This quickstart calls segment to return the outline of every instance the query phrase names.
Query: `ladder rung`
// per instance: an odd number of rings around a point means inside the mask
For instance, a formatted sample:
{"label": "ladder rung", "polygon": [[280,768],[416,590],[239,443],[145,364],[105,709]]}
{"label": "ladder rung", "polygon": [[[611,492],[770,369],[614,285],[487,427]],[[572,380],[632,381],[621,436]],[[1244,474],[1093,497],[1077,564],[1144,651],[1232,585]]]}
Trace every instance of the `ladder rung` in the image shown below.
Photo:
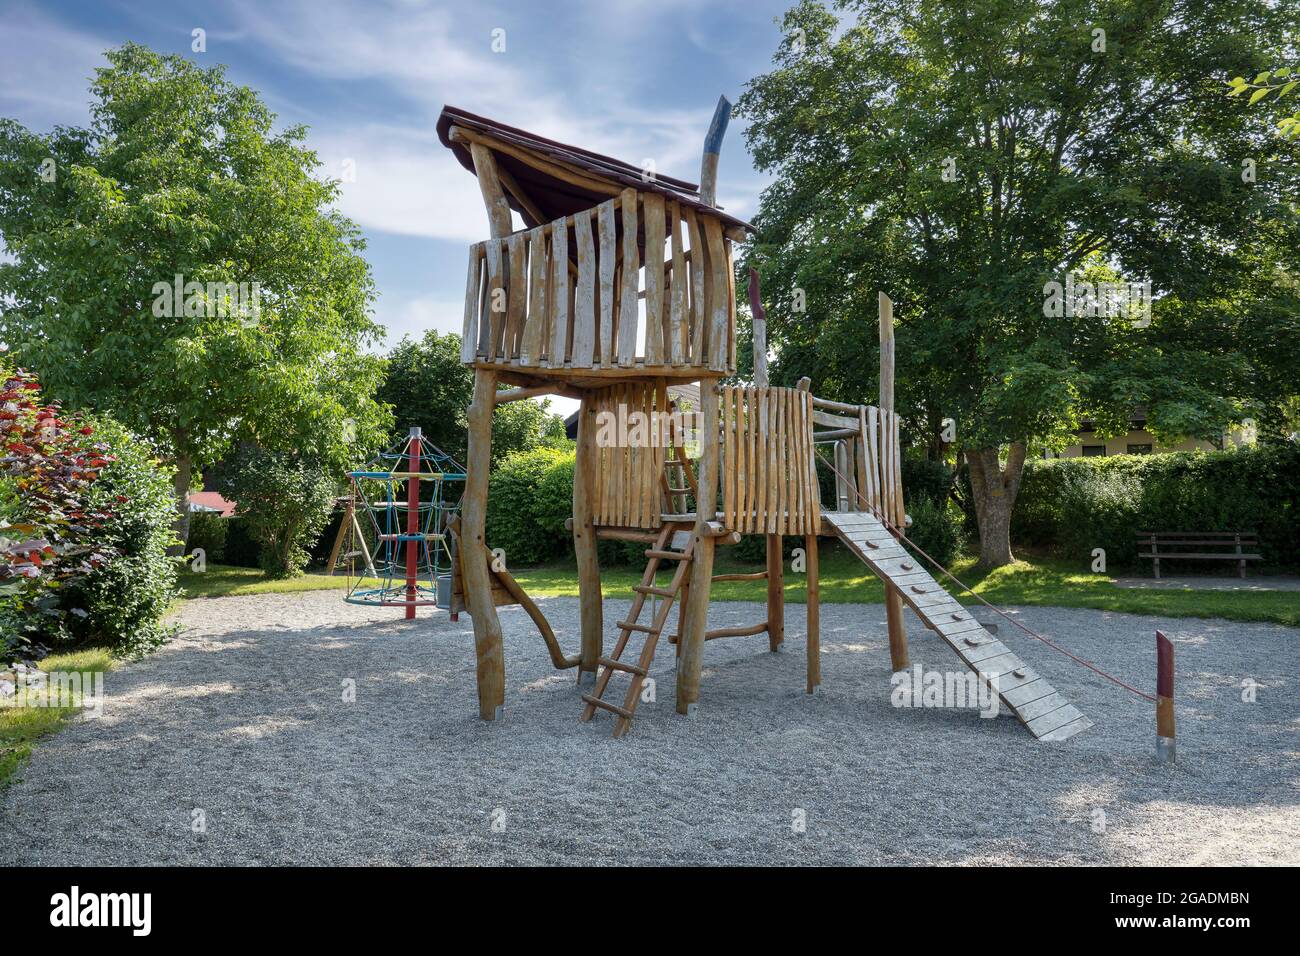
{"label": "ladder rung", "polygon": [[684,460],[673,458],[667,458],[663,461],[665,465],[685,466],[688,462]]}
{"label": "ladder rung", "polygon": [[604,709],[630,720],[633,714],[625,708],[588,694],[584,694],[581,699],[588,704]]}
{"label": "ladder rung", "polygon": [[678,495],[691,493],[691,488],[679,488],[669,486],[668,491],[672,494],[678,494]]}
{"label": "ladder rung", "polygon": [[664,551],[653,549],[647,549],[644,554],[649,558],[656,558],[666,560],[685,560],[690,556],[683,552],[669,551]]}
{"label": "ladder rung", "polygon": [[637,585],[632,588],[636,592],[648,595],[654,595],[666,598],[674,598],[677,592],[670,590],[661,588]]}
{"label": "ladder rung", "polygon": [[649,673],[646,669],[639,666],[606,657],[599,657],[598,663],[609,668],[645,677]]}
{"label": "ladder rung", "polygon": [[636,631],[648,634],[655,634],[659,633],[655,628],[645,625],[638,624],[630,621],[622,621],[616,626],[625,630]]}

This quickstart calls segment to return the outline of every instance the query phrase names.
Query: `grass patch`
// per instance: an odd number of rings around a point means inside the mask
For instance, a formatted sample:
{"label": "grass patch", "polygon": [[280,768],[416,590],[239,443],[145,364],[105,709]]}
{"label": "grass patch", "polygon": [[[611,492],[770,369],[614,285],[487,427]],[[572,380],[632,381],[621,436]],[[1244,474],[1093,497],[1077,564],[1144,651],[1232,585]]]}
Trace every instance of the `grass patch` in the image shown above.
{"label": "grass patch", "polygon": [[[28,759],[35,741],[58,730],[80,707],[5,706],[0,708],[0,789],[6,787],[15,774]],[[45,672],[55,671],[105,672],[112,668],[113,659],[107,650],[91,649],[82,651],[51,655],[38,665]]]}
{"label": "grass patch", "polygon": [[203,573],[185,571],[178,576],[178,583],[184,593],[183,598],[218,597],[333,589],[346,590],[348,580],[346,575],[305,574],[295,577],[278,579],[270,578],[259,569],[219,565],[209,565]]}
{"label": "grass patch", "polygon": [[[1300,592],[1249,592],[1158,589],[1139,590],[1117,588],[1107,576],[1080,570],[1075,562],[1035,557],[989,572],[978,568],[974,557],[955,560],[950,571],[984,599],[998,606],[1057,606],[1175,617],[1213,617],[1231,620],[1271,622],[1300,628]],[[836,544],[821,543],[821,599],[823,603],[884,603],[884,587],[861,561]],[[558,564],[512,572],[524,588],[535,596],[578,596],[576,572],[571,564]],[[721,601],[766,601],[766,584],[762,581],[716,583],[712,589],[713,599]],[[627,597],[641,578],[642,570],[627,566],[602,569],[602,589],[606,596]],[[790,572],[787,561],[786,602],[805,602],[803,575]],[[743,564],[720,557],[715,563],[715,574],[762,570],[761,565]],[[978,603],[970,594],[945,578],[940,582],[964,604]],[[671,569],[660,577],[660,585],[666,582]]]}

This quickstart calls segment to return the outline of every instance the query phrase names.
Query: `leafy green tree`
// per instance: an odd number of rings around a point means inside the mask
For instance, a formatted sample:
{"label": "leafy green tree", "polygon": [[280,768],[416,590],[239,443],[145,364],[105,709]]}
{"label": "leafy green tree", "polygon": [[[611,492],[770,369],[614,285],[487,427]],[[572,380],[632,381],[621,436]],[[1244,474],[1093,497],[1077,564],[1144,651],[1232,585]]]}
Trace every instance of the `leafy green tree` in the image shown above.
{"label": "leafy green tree", "polygon": [[[1282,58],[1296,8],[1235,0],[850,0],[839,5],[843,20],[814,0],[805,0],[785,15],[774,70],[752,80],[739,105],[756,163],[775,175],[755,220],[762,233],[743,264],[761,268],[775,352],[774,382],[812,375],[817,391],[848,400],[873,401],[877,289],[896,301],[897,401],[911,444],[935,449],[944,418],[956,422],[956,449],[970,468],[982,563],[991,567],[1011,562],[1010,521],[1026,455],[1065,446],[1083,417],[1109,432],[1123,432],[1135,405],[1146,406],[1148,426],[1161,440],[1220,437],[1226,425],[1276,406],[1297,373],[1297,298],[1285,278],[1296,273],[1295,150],[1221,94],[1222,63],[1247,73]],[[1151,310],[1053,309],[1048,284],[1092,273],[1151,283]]]}
{"label": "leafy green tree", "polygon": [[[384,381],[377,394],[380,400],[392,406],[394,418],[393,440],[406,435],[412,426],[418,426],[432,443],[463,463],[466,450],[466,411],[473,397],[473,371],[460,363],[460,336],[428,330],[419,341],[406,337],[390,352]],[[526,400],[499,405],[494,412],[492,459],[495,465],[516,452],[525,451],[545,445],[560,446],[565,442],[564,419],[549,411],[549,400],[538,402]]]}
{"label": "leafy green tree", "polygon": [[272,577],[291,577],[301,574],[310,557],[309,550],[327,523],[334,506],[337,482],[316,464],[297,454],[247,447],[236,456],[226,486],[231,498],[238,502],[238,516],[260,546],[259,559],[263,569]]}
{"label": "leafy green tree", "polygon": [[15,261],[0,265],[0,336],[67,406],[94,409],[164,443],[176,460],[175,492],[184,536],[184,499],[196,471],[215,461],[239,439],[271,448],[292,448],[338,471],[381,436],[388,423],[372,396],[382,374],[382,361],[365,350],[382,334],[369,313],[375,291],[356,225],[330,208],[338,194],[337,182],[316,178],[320,162],[303,144],[304,127],[273,131],[274,118],[253,90],[229,82],[222,67],[206,68],[129,43],[110,52],[92,82],[91,126],[36,134],[9,120],[0,120],[0,233]]}

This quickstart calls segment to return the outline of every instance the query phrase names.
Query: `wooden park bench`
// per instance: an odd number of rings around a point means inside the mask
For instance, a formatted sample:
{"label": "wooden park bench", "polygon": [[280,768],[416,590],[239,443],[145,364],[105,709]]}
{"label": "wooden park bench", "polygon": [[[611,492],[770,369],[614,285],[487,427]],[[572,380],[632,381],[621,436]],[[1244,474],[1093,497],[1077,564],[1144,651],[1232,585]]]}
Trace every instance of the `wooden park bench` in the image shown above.
{"label": "wooden park bench", "polygon": [[[1246,577],[1246,561],[1262,561],[1262,556],[1254,551],[1258,546],[1257,536],[1253,533],[1231,532],[1138,532],[1137,539],[1139,548],[1148,547],[1149,551],[1140,551],[1139,557],[1153,560],[1155,578],[1160,578],[1161,559],[1194,560],[1229,560],[1238,562],[1239,577]],[[1252,549],[1248,553],[1243,548]]]}

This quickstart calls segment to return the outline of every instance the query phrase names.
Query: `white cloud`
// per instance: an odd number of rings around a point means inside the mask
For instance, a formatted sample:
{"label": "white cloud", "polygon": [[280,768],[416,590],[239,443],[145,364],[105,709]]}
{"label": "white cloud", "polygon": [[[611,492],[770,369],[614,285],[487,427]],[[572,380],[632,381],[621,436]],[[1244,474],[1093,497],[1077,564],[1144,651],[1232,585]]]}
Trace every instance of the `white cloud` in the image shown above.
{"label": "white cloud", "polygon": [[[349,130],[339,130],[309,137],[324,164],[324,174],[342,180],[339,209],[365,228],[400,234],[471,242],[483,239],[487,231],[486,216],[475,179],[460,166],[432,132],[423,135],[406,130],[382,126],[367,126]],[[355,179],[347,182],[348,161]]]}
{"label": "white cloud", "polygon": [[84,122],[87,111],[89,82],[95,68],[104,64],[103,53],[112,43],[64,26],[26,4],[6,9],[4,26],[0,31],[0,62],[5,66],[0,72],[0,113],[9,116],[22,116],[26,123],[39,129],[58,123]]}
{"label": "white cloud", "polygon": [[381,296],[376,309],[376,319],[387,328],[388,336],[386,346],[392,348],[405,334],[417,338],[431,328],[443,333],[450,332],[460,333],[463,319],[463,301],[434,295],[401,296],[394,294],[386,294]]}

